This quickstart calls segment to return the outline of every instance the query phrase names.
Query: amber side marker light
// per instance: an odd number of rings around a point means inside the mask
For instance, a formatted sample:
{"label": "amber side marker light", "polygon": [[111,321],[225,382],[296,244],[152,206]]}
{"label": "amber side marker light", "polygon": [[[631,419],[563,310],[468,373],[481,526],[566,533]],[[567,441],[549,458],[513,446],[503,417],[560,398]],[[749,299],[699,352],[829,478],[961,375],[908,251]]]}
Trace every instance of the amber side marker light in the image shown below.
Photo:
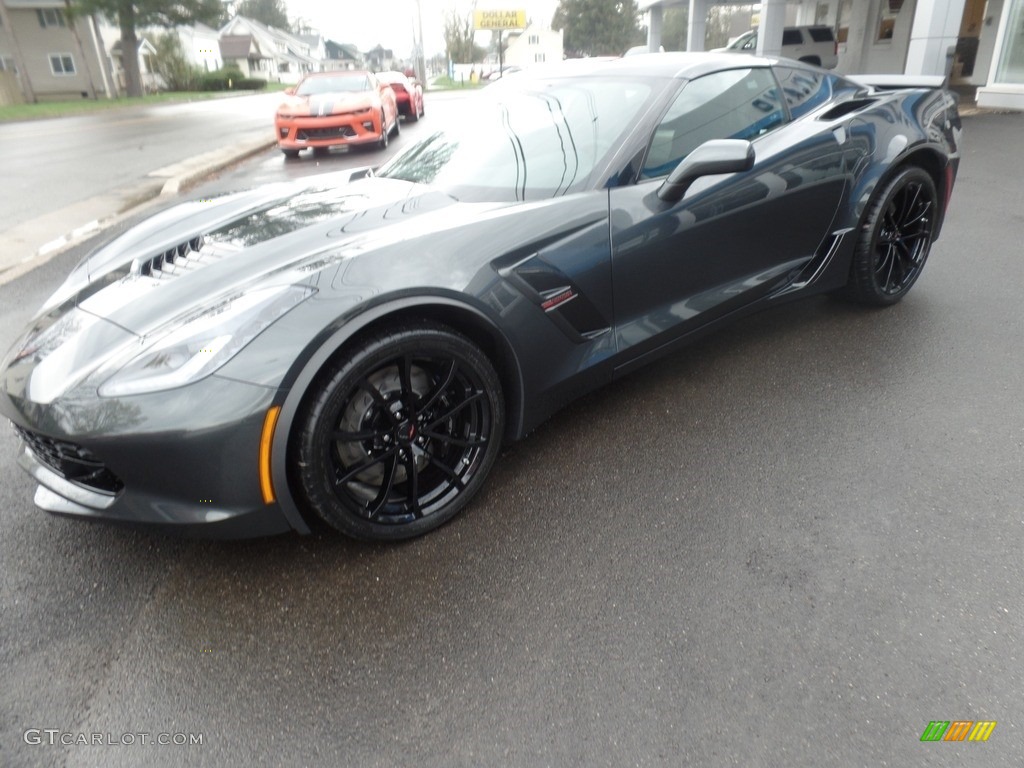
{"label": "amber side marker light", "polygon": [[277,501],[273,486],[271,468],[271,446],[277,421],[281,410],[281,406],[273,406],[266,413],[263,425],[259,449],[259,477],[262,496],[265,503],[269,504]]}

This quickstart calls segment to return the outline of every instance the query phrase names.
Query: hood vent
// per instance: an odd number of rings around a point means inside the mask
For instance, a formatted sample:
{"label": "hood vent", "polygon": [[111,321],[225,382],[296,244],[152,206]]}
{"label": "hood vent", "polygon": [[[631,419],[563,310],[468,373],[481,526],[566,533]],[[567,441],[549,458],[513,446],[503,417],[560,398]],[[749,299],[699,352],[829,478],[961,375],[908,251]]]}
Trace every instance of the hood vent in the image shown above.
{"label": "hood vent", "polygon": [[168,279],[202,267],[238,252],[241,248],[232,244],[212,242],[202,235],[199,235],[146,259],[138,259],[132,264],[131,273],[137,276],[145,276],[158,279]]}

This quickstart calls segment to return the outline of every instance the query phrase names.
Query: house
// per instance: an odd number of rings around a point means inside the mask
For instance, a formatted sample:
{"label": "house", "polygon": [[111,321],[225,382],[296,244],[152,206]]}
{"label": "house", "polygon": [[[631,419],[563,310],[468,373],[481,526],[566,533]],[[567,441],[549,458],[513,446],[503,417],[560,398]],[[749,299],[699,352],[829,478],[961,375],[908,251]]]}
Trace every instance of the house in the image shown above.
{"label": "house", "polygon": [[256,39],[251,35],[221,35],[219,39],[219,50],[224,66],[238,68],[247,78],[258,77],[266,77],[270,67],[270,57],[263,54]]}
{"label": "house", "polygon": [[[307,73],[321,70],[323,65],[316,48],[310,43],[290,33],[242,16],[236,16],[221,28],[219,33],[222,40],[226,37],[250,37],[249,57],[245,60],[255,65],[256,69],[242,69],[248,76],[264,78],[269,81],[294,84]],[[226,65],[229,61],[221,46],[221,53]],[[259,58],[251,58],[252,54],[258,51]]]}
{"label": "house", "polygon": [[553,30],[547,26],[531,22],[525,30],[515,36],[509,35],[510,40],[504,52],[504,66],[515,66],[524,68],[534,64],[543,63],[559,62],[564,58],[563,47],[563,30]]}
{"label": "house", "polygon": [[[139,70],[145,92],[152,92],[164,87],[163,79],[157,74],[157,42],[162,35],[172,34],[177,36],[186,59],[199,70],[206,72],[218,70],[223,66],[217,31],[199,22],[189,25],[180,25],[170,29],[159,27],[146,27],[137,29]],[[123,94],[125,87],[123,59],[119,26],[102,16],[97,16],[96,21],[101,43],[106,52],[107,65],[112,73],[118,92]]]}
{"label": "house", "polygon": [[0,0],[0,68],[9,84],[13,75],[18,89],[8,88],[4,92],[13,95],[21,95],[28,102],[84,98],[93,99],[112,95],[113,86],[94,17],[80,14],[72,20],[66,15],[64,0]]}
{"label": "house", "polygon": [[394,69],[394,54],[392,49],[385,49],[380,44],[366,53],[365,58],[367,66],[373,72],[389,71]]}
{"label": "house", "polygon": [[[157,52],[155,47],[148,37],[142,36],[140,32],[137,53],[139,64],[139,71],[144,93],[152,93],[161,89],[164,85],[163,81],[156,69],[156,60]],[[109,60],[117,91],[123,94],[126,89],[122,44],[120,38],[115,38],[109,49]]]}
{"label": "house", "polygon": [[365,65],[361,56],[354,45],[338,43],[329,39],[324,41],[325,48],[324,69],[331,71],[354,69],[362,69]]}

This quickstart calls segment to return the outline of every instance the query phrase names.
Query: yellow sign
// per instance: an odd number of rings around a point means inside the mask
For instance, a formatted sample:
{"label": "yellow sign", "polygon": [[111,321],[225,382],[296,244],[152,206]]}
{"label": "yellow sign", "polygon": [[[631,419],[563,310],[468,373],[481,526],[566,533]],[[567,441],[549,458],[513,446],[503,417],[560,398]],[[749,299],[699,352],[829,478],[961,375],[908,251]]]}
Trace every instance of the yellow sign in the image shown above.
{"label": "yellow sign", "polygon": [[476,10],[473,12],[474,26],[475,30],[492,30],[525,29],[527,25],[525,10]]}

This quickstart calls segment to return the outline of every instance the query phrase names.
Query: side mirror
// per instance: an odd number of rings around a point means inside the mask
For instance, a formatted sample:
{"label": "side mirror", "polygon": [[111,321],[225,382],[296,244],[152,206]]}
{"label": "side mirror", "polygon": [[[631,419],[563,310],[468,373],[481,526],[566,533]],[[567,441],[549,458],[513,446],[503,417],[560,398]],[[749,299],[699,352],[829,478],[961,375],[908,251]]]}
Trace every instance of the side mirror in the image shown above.
{"label": "side mirror", "polygon": [[693,182],[702,176],[749,171],[753,166],[756,155],[750,141],[730,139],[708,141],[700,145],[681,161],[664,182],[657,194],[660,199],[673,203],[679,201]]}

